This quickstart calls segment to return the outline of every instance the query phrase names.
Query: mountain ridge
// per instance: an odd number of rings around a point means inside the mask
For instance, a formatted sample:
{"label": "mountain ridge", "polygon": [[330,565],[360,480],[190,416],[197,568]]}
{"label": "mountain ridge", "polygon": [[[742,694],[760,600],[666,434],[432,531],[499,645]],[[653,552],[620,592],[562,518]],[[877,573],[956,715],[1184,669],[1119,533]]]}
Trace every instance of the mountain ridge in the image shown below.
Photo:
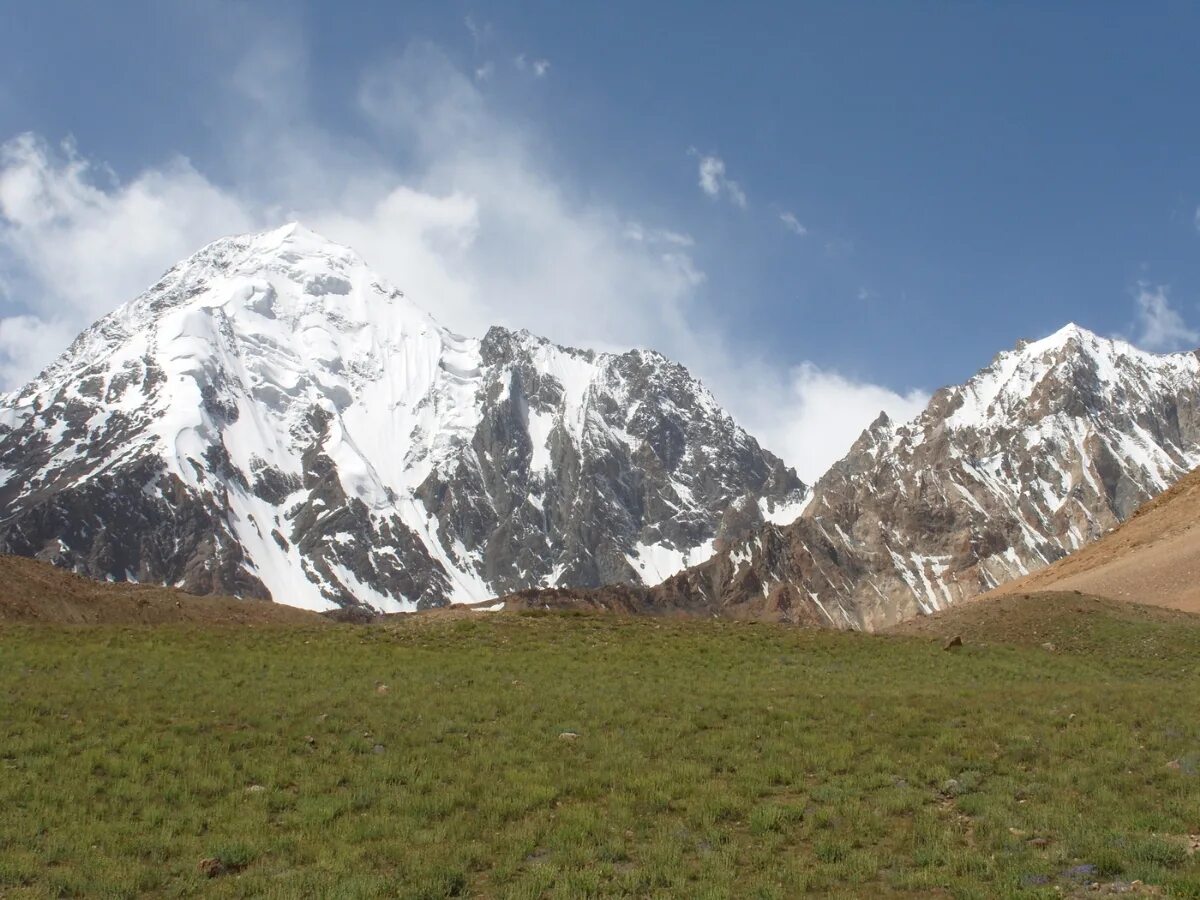
{"label": "mountain ridge", "polygon": [[272,598],[310,608],[363,607],[390,612],[521,595],[521,603],[619,584],[620,606],[874,629],[951,605],[1036,570],[1093,541],[1200,462],[1200,355],[1151,354],[1070,323],[1051,335],[999,353],[965,383],[939,389],[919,416],[898,424],[882,413],[811,489],[741,428],[685,368],[648,349],[617,354],[563,347],[530,333],[495,326],[476,339],[445,329],[349,251],[294,223],[271,231],[220,239],[170,269],[156,285],[85,330],[61,357],[24,388],[0,398],[0,551],[33,556],[100,578],[164,583],[196,592]]}
{"label": "mountain ridge", "polygon": [[[964,384],[940,389],[918,416],[903,424],[881,415],[860,436],[849,452],[817,481],[798,521],[784,526],[769,524],[705,561],[647,589],[623,589],[618,597],[591,593],[580,602],[602,606],[613,604],[648,611],[688,610],[702,614],[771,619],[831,627],[876,630],[959,603],[1051,563],[1101,536],[1200,463],[1200,354],[1151,354],[1118,340],[1103,338],[1072,323],[1051,335],[1002,352]],[[538,596],[526,595],[513,602],[536,606]]]}

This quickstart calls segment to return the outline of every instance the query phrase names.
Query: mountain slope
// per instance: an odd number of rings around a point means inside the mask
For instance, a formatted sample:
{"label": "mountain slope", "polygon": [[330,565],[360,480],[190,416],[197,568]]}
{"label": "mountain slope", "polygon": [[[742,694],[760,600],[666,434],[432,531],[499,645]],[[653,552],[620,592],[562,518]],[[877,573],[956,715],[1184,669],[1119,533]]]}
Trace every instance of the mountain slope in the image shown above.
{"label": "mountain slope", "polygon": [[175,589],[156,586],[101,582],[61,570],[45,562],[0,554],[0,624],[29,623],[56,625],[145,625],[175,623],[214,625],[260,626],[267,625],[321,627],[330,624],[330,619],[312,612],[270,602],[241,600],[225,597],[193,597]]}
{"label": "mountain slope", "polygon": [[941,643],[958,638],[968,646],[990,644],[1023,645],[1065,654],[1077,654],[1095,661],[1142,658],[1161,660],[1163,655],[1190,651],[1200,630],[1200,615],[1076,592],[1052,590],[1030,593],[1022,591],[998,592],[929,615],[910,619],[888,629],[886,633],[931,638]]}
{"label": "mountain slope", "polygon": [[1139,508],[1131,518],[1096,542],[1029,576],[1002,586],[987,597],[1037,591],[1076,591],[1200,614],[1200,471],[1194,471],[1183,478],[1172,488]]}
{"label": "mountain slope", "polygon": [[264,597],[315,609],[363,604],[389,612],[480,599],[528,586],[655,582],[710,553],[713,539],[737,537],[768,518],[792,518],[807,492],[794,473],[745,434],[685,369],[650,351],[610,355],[559,347],[523,332],[493,328],[480,340],[453,335],[367,268],[357,255],[294,224],[274,231],[217,241],[169,271],[156,286],[86,330],[60,359],[27,387],[0,399],[0,551],[35,556],[95,577],[172,584],[195,592]]}
{"label": "mountain slope", "polygon": [[683,609],[710,614],[762,617],[837,627],[875,629],[942,608],[1040,568],[1093,541],[1200,462],[1200,360],[1195,352],[1156,356],[1070,325],[1049,337],[1002,354],[963,385],[938,391],[922,415],[900,426],[881,416],[815,487],[801,518],[789,526],[770,526],[639,596],[638,603],[647,610]]}

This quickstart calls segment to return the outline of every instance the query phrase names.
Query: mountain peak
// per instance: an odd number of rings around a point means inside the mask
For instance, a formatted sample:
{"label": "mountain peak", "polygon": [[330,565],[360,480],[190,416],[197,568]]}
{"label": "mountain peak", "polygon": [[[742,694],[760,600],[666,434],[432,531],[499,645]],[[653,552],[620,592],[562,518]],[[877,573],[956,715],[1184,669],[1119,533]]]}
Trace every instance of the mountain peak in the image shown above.
{"label": "mountain peak", "polygon": [[1013,350],[1000,356],[1016,354],[1029,357],[1039,356],[1049,350],[1059,349],[1073,342],[1082,345],[1094,345],[1098,342],[1113,343],[1110,339],[1104,338],[1089,330],[1073,322],[1069,322],[1047,336],[1036,340],[1023,339],[1017,342]]}
{"label": "mountain peak", "polygon": [[1056,354],[1055,359],[1059,361],[1063,360],[1062,351],[1069,349],[1079,356],[1091,359],[1094,366],[1106,370],[1115,365],[1128,364],[1151,368],[1183,366],[1190,369],[1191,364],[1182,358],[1194,355],[1194,351],[1167,353],[1149,351],[1136,346],[1120,335],[1104,336],[1072,322],[1065,325],[1050,335],[1037,341],[1021,341],[1015,350],[1001,355],[998,359],[1018,357],[1025,360],[1039,360],[1048,354]]}
{"label": "mountain peak", "polygon": [[1072,321],[1067,323],[1052,335],[1065,340],[1074,337],[1078,337],[1085,336],[1096,337],[1096,334],[1087,329],[1080,326]]}
{"label": "mountain peak", "polygon": [[[481,340],[453,335],[387,284],[358,255],[295,221],[274,229],[217,240],[175,266],[149,290],[96,323],[41,377],[0,406],[0,551],[41,556],[99,577],[176,584],[191,590],[268,597],[300,606],[364,605],[393,611],[487,597],[534,586],[584,586],[616,581],[653,584],[706,557],[715,538],[745,532],[769,513],[785,515],[803,498],[805,486],[738,426],[680,366],[634,365],[643,358],[570,349],[524,332],[494,328]],[[56,511],[74,504],[89,511],[65,525]],[[760,511],[735,521],[725,515],[728,508]]]}
{"label": "mountain peak", "polygon": [[1049,336],[1002,353],[964,384],[940,389],[918,418],[877,435],[878,420],[817,483],[801,518],[782,530],[763,529],[758,536],[679,576],[647,596],[651,609],[678,606],[707,609],[716,601],[725,610],[842,627],[880,627],[969,598],[1062,557],[1126,519],[1141,504],[1200,463],[1200,354],[1152,354],[1070,323]]}
{"label": "mountain peak", "polygon": [[292,261],[299,257],[334,260],[349,264],[365,266],[365,262],[355,251],[316,232],[297,221],[292,221],[276,228],[229,237],[215,242],[211,246],[226,246],[243,249],[250,254],[270,257],[283,256]]}
{"label": "mountain peak", "polygon": [[[220,276],[252,275],[262,272],[276,272],[302,281],[305,274],[331,270],[354,270],[369,271],[367,264],[355,251],[308,228],[299,222],[293,221],[274,228],[218,238],[174,266],[167,275],[175,280],[209,281]],[[372,274],[371,280],[378,283],[382,280]],[[152,287],[151,292],[164,285]]]}
{"label": "mountain peak", "polygon": [[280,245],[288,244],[309,249],[331,249],[356,255],[350,248],[336,242],[309,228],[299,221],[292,221],[276,228],[248,235],[248,237],[261,239],[265,245],[276,241]]}
{"label": "mountain peak", "polygon": [[[426,312],[404,298],[404,293],[373,271],[353,249],[330,240],[296,221],[268,230],[224,237],[213,241],[173,267],[151,288],[110,315],[127,331],[142,328],[177,309],[221,309],[234,316],[239,309],[300,327],[300,317],[315,315],[353,327],[378,327],[390,332],[402,324],[420,321],[419,327],[436,330],[438,326]],[[104,331],[106,319],[95,325]]]}

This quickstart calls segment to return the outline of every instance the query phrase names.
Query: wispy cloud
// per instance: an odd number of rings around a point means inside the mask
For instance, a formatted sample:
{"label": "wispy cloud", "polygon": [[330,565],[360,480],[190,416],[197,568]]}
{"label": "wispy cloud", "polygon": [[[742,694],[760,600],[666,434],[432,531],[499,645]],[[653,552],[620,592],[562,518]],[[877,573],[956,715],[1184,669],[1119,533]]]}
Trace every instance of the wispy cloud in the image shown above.
{"label": "wispy cloud", "polygon": [[474,73],[476,81],[484,82],[490,80],[494,73],[494,66],[492,62],[487,62],[475,68]]}
{"label": "wispy cloud", "polygon": [[472,15],[468,14],[464,19],[464,24],[471,37],[474,44],[477,49],[489,41],[492,35],[492,27],[490,23],[480,22]]}
{"label": "wispy cloud", "polygon": [[1200,344],[1200,332],[1187,325],[1181,314],[1170,303],[1169,286],[1139,282],[1135,296],[1135,329],[1132,342],[1148,350],[1161,351],[1177,350],[1183,348],[1193,348]]}
{"label": "wispy cloud", "polygon": [[[180,157],[119,180],[77,150],[23,134],[0,147],[0,276],[21,301],[0,332],[0,375],[10,387],[33,375],[71,335],[152,284],[166,268],[219,236],[268,227],[293,218],[356,250],[417,303],[435,310],[448,327],[481,335],[490,323],[529,328],[564,343],[612,348],[644,345],[680,354],[696,316],[688,310],[705,275],[691,255],[692,239],[678,230],[638,225],[631,240],[628,216],[551,177],[541,159],[542,139],[491,111],[470,70],[461,72],[437,47],[417,44],[398,57],[364,73],[359,108],[384,145],[404,144],[409,158],[403,169],[327,133],[301,97],[281,127],[261,128],[257,122],[285,101],[275,93],[304,83],[302,57],[262,68],[239,99],[224,134],[233,150],[254,143],[271,162],[269,174],[250,167],[220,185]],[[52,339],[29,340],[40,324]]]}
{"label": "wispy cloud", "polygon": [[542,58],[530,60],[525,53],[521,53],[516,56],[513,62],[518,71],[525,72],[530,72],[537,78],[542,78],[549,72],[551,65],[549,60]]}
{"label": "wispy cloud", "polygon": [[0,146],[0,253],[14,263],[6,272],[33,312],[72,319],[79,328],[154,281],[175,260],[223,234],[249,229],[258,222],[238,200],[214,185],[184,158],[174,158],[161,167],[147,170],[121,185],[107,168],[82,157],[71,142],[54,146],[32,134],[23,134]]}
{"label": "wispy cloud", "polygon": [[779,214],[779,219],[788,230],[801,237],[807,236],[809,232],[806,226],[802,224],[792,212],[788,211],[784,211]]}
{"label": "wispy cloud", "polygon": [[38,372],[61,352],[79,331],[69,320],[54,316],[18,315],[0,319],[0,390],[21,385]]}
{"label": "wispy cloud", "polygon": [[[229,95],[212,114],[233,169],[219,181],[185,158],[171,158],[120,179],[76,148],[25,135],[0,145],[0,277],[12,301],[0,321],[0,389],[18,386],[51,360],[79,330],[152,284],[167,268],[214,238],[296,220],[356,250],[383,275],[457,331],[481,335],[490,324],[524,327],[562,343],[605,349],[654,347],[692,368],[745,426],[811,480],[884,408],[900,419],[921,399],[810,366],[792,371],[714,323],[704,295],[705,273],[692,237],[668,223],[652,223],[564,180],[543,157],[549,141],[525,121],[513,122],[492,108],[471,67],[457,66],[436,46],[418,44],[362,73],[357,106],[373,137],[352,142],[328,130],[311,105],[305,56],[291,40],[246,47],[244,65],[230,65]],[[715,184],[717,196],[744,206],[745,196],[721,166],[701,166],[702,184]],[[377,149],[404,145],[403,165]]]}
{"label": "wispy cloud", "polygon": [[630,221],[625,225],[624,236],[628,239],[639,242],[668,244],[678,247],[690,247],[694,245],[694,240],[690,235],[668,229],[654,228],[647,228],[637,221]]}
{"label": "wispy cloud", "polygon": [[748,208],[747,196],[738,182],[728,177],[725,161],[718,156],[701,154],[693,148],[688,152],[699,158],[698,171],[698,185],[706,195],[715,199],[726,198],[734,205],[742,209]]}

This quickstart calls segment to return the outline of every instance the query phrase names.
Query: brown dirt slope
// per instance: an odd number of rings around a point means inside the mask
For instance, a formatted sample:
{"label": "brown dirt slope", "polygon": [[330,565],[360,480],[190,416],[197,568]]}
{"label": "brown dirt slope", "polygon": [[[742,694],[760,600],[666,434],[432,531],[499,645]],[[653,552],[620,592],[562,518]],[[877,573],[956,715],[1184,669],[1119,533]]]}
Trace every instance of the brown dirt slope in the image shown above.
{"label": "brown dirt slope", "polygon": [[1140,507],[1131,518],[1096,542],[1029,576],[1001,586],[984,597],[1021,593],[1076,590],[1088,594],[1200,613],[1200,469],[1187,475],[1174,486]]}
{"label": "brown dirt slope", "polygon": [[325,625],[329,621],[315,613],[265,601],[191,595],[175,589],[144,585],[98,582],[74,574],[40,561],[16,556],[0,555],[0,623],[33,623],[74,625],[115,624],[124,625],[182,623],[229,625]]}

